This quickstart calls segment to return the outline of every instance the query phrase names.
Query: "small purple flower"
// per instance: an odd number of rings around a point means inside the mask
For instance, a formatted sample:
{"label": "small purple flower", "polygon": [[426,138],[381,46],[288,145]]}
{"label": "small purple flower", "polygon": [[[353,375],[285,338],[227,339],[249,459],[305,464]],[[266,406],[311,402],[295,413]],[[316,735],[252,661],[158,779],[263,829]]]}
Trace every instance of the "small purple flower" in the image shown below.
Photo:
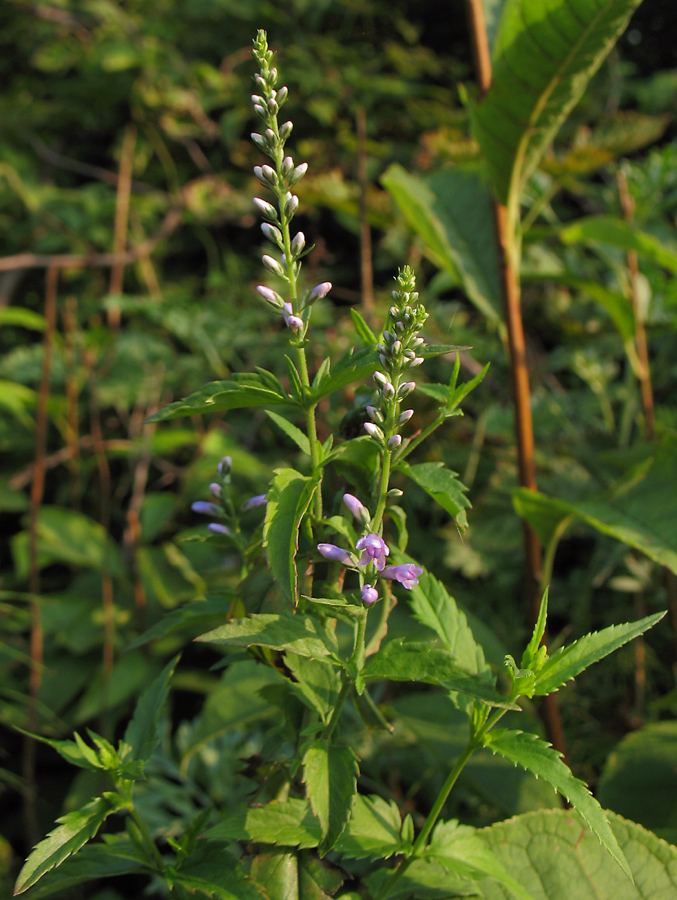
{"label": "small purple flower", "polygon": [[286,324],[292,331],[297,332],[303,328],[304,324],[301,318],[293,314],[292,304],[289,302],[285,302],[283,306],[283,314]]}
{"label": "small purple flower", "polygon": [[327,295],[332,288],[332,284],[329,282],[325,282],[315,286],[308,296],[308,304],[314,303],[316,300],[321,299]]}
{"label": "small purple flower", "polygon": [[219,475],[222,476],[227,475],[230,471],[232,467],[232,458],[229,456],[224,456],[219,463],[217,469]]}
{"label": "small purple flower", "polygon": [[353,495],[349,493],[345,493],[343,496],[343,501],[355,518],[363,524],[367,524],[370,520],[369,512],[363,504]]}
{"label": "small purple flower", "polygon": [[365,606],[370,606],[374,604],[378,598],[378,591],[374,587],[369,584],[365,584],[362,589],[361,593],[362,601]]}
{"label": "small purple flower", "polygon": [[383,571],[385,566],[385,559],[390,553],[389,549],[381,537],[374,533],[369,533],[358,540],[356,544],[356,549],[363,552],[357,564],[363,566],[373,561],[375,566],[378,571]]}
{"label": "small purple flower", "polygon": [[246,511],[267,504],[267,494],[261,494],[253,497],[248,500],[242,507],[243,511]]}
{"label": "small purple flower", "polygon": [[222,486],[217,483],[212,483],[208,486],[211,493],[215,498],[220,498],[222,491]]}
{"label": "small purple flower", "polygon": [[192,504],[191,508],[194,512],[210,516],[220,516],[224,514],[220,506],[206,501],[197,501]]}
{"label": "small purple flower", "polygon": [[322,556],[329,560],[338,561],[347,566],[353,565],[353,561],[349,553],[336,545],[329,543],[318,543],[318,549]]}
{"label": "small purple flower", "polygon": [[226,526],[219,523],[210,523],[207,527],[212,533],[221,535],[230,536],[231,534],[230,530]]}
{"label": "small purple flower", "polygon": [[263,285],[258,285],[256,289],[257,291],[264,300],[277,309],[282,308],[284,304],[283,298],[275,291]]}
{"label": "small purple flower", "polygon": [[418,578],[423,572],[422,568],[411,563],[385,567],[382,572],[382,577],[389,579],[396,580],[409,590],[414,586],[418,584]]}

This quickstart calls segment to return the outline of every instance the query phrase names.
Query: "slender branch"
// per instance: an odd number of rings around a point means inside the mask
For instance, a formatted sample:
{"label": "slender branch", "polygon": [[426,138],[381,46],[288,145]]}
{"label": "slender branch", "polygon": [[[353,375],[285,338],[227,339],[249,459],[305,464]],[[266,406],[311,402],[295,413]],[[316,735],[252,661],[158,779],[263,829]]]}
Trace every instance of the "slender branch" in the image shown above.
{"label": "slender branch", "polygon": [[368,179],[367,156],[367,125],[365,109],[361,107],[357,110],[356,119],[356,127],[358,143],[357,158],[357,176],[360,189],[360,200],[359,204],[360,218],[360,263],[362,302],[365,319],[370,325],[373,314],[374,302],[373,271],[371,233],[368,217]]}
{"label": "slender branch", "polygon": [[[134,153],[136,138],[136,127],[132,125],[127,127],[123,141],[120,159],[119,176],[117,184],[116,207],[114,224],[113,253],[119,258],[124,254],[128,224]],[[122,294],[124,278],[125,263],[119,260],[111,268],[111,274],[109,292],[112,296]],[[119,327],[120,321],[120,309],[115,306],[110,306],[108,310],[108,323],[111,328],[115,329]]]}

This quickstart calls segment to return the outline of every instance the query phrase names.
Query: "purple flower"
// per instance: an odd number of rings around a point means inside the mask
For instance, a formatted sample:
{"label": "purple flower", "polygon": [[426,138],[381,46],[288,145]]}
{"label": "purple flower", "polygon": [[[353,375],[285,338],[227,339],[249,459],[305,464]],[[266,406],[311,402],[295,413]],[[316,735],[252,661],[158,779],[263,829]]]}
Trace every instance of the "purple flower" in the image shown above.
{"label": "purple flower", "polygon": [[211,483],[209,486],[209,490],[214,497],[219,498],[222,492],[222,486],[217,483]]}
{"label": "purple flower", "polygon": [[223,512],[220,506],[206,501],[197,501],[192,504],[191,508],[194,512],[210,516],[222,516]]}
{"label": "purple flower", "polygon": [[231,534],[230,530],[226,526],[219,523],[210,523],[207,527],[212,533],[230,536]]}
{"label": "purple flower", "polygon": [[325,282],[315,286],[308,296],[308,304],[312,304],[317,300],[326,296],[332,288],[332,284],[329,282]]}
{"label": "purple flower", "polygon": [[347,566],[353,565],[353,561],[349,553],[336,545],[329,543],[318,543],[318,549],[322,556],[330,560],[338,561]]}
{"label": "purple flower", "polygon": [[227,475],[230,471],[232,467],[232,460],[230,456],[224,456],[219,463],[217,469],[219,475],[222,476]]}
{"label": "purple flower", "polygon": [[369,584],[365,584],[362,589],[361,593],[362,601],[365,606],[370,606],[374,604],[378,598],[378,593],[376,589]]}
{"label": "purple flower", "polygon": [[373,561],[378,571],[383,571],[385,566],[385,559],[390,553],[389,549],[381,537],[374,533],[370,533],[358,540],[356,546],[357,550],[363,552],[357,564],[363,566]]}
{"label": "purple flower", "polygon": [[366,524],[371,520],[367,509],[355,496],[349,493],[345,493],[343,496],[343,501],[355,518],[362,523]]}
{"label": "purple flower", "polygon": [[414,586],[418,584],[418,578],[423,572],[422,568],[411,563],[394,566],[388,566],[383,569],[382,573],[382,577],[389,579],[396,580],[409,590]]}
{"label": "purple flower", "polygon": [[243,511],[246,511],[267,504],[267,494],[261,494],[253,497],[248,500],[242,507]]}

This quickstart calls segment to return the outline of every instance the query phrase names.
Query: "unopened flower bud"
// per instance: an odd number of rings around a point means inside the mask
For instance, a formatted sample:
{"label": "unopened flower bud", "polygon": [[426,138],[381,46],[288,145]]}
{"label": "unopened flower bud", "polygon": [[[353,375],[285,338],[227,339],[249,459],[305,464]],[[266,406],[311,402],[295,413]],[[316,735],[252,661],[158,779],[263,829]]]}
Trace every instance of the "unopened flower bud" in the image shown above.
{"label": "unopened flower bud", "polygon": [[387,496],[397,499],[401,498],[403,495],[403,490],[396,488],[392,488],[387,491]]}
{"label": "unopened flower bud", "polygon": [[254,167],[254,173],[259,180],[266,186],[275,187],[278,183],[278,178],[276,173],[268,164],[263,166],[258,166]]}
{"label": "unopened flower bud", "polygon": [[302,319],[294,314],[291,302],[286,302],[283,306],[283,314],[286,324],[293,332],[297,333],[304,328],[304,323]]}
{"label": "unopened flower bud", "polygon": [[318,300],[324,298],[328,294],[332,287],[331,282],[325,282],[320,284],[319,284],[313,288],[308,297],[308,304],[311,304]]}
{"label": "unopened flower bud", "polygon": [[275,147],[277,140],[275,133],[271,128],[267,128],[265,134],[265,138],[267,143],[271,148]]}
{"label": "unopened flower bud", "polygon": [[282,174],[286,177],[289,173],[293,171],[294,165],[293,160],[291,156],[286,156],[283,160],[281,164],[281,170]]}
{"label": "unopened flower bud", "polygon": [[218,474],[221,476],[227,475],[230,471],[232,467],[232,458],[229,456],[224,456],[219,463],[217,467]]}
{"label": "unopened flower bud", "polygon": [[261,134],[257,133],[251,133],[251,138],[257,147],[265,152],[269,149],[269,145],[265,139]]}
{"label": "unopened flower bud", "polygon": [[267,494],[261,494],[255,496],[251,498],[242,506],[242,510],[245,511],[267,504]]}
{"label": "unopened flower bud", "polygon": [[401,425],[408,421],[414,414],[414,409],[407,409],[400,414],[397,420],[398,425]]}
{"label": "unopened flower bud", "polygon": [[286,100],[288,95],[288,89],[286,86],[282,86],[277,93],[277,98],[278,106],[282,106]]}
{"label": "unopened flower bud", "polygon": [[410,367],[415,367],[420,365],[424,362],[424,358],[422,357],[417,357],[414,359],[409,363]]}
{"label": "unopened flower bud", "polygon": [[268,111],[273,115],[277,114],[279,108],[276,99],[272,97],[270,97],[267,102]]}
{"label": "unopened flower bud", "polygon": [[405,350],[403,356],[404,354],[405,359],[410,360],[414,359],[416,354],[413,350],[409,349],[408,349],[406,350]]}
{"label": "unopened flower bud", "polygon": [[222,516],[223,512],[220,506],[206,501],[195,501],[191,507],[192,511],[201,514],[212,516]]}
{"label": "unopened flower bud", "polygon": [[346,565],[352,565],[353,561],[349,553],[336,545],[329,543],[318,543],[318,549],[321,555],[327,559],[340,562]]}
{"label": "unopened flower bud", "polygon": [[366,508],[357,497],[349,493],[343,494],[343,501],[354,517],[364,525],[368,525],[371,520],[368,510]]}
{"label": "unopened flower bud", "polygon": [[303,251],[305,244],[305,237],[302,232],[298,232],[295,236],[291,242],[291,251],[293,256],[297,256]]}
{"label": "unopened flower bud", "polygon": [[274,258],[268,255],[262,255],[262,261],[265,267],[274,274],[280,277],[285,277],[285,273],[281,264]]}
{"label": "unopened flower bud", "polygon": [[378,424],[382,424],[384,421],[384,417],[380,409],[376,407],[368,405],[366,406],[366,410],[369,416],[372,420]]}
{"label": "unopened flower bud", "polygon": [[276,309],[281,309],[284,304],[283,298],[275,291],[263,285],[258,285],[256,289],[263,299]]}
{"label": "unopened flower bud", "polygon": [[414,340],[410,342],[410,348],[415,349],[424,343],[425,343],[424,339],[420,337],[414,339]]}
{"label": "unopened flower bud", "polygon": [[275,85],[278,77],[278,71],[276,68],[272,68],[269,73],[268,78],[268,83],[271,85]]}
{"label": "unopened flower bud", "polygon": [[299,200],[298,196],[294,195],[289,192],[285,195],[284,208],[284,213],[287,218],[291,218],[294,214],[299,204]]}
{"label": "unopened flower bud", "polygon": [[416,386],[415,382],[412,381],[401,384],[398,390],[398,398],[402,399],[414,390]]}
{"label": "unopened flower bud", "polygon": [[261,75],[257,73],[254,77],[254,79],[257,85],[261,90],[265,90],[267,86],[265,79]]}
{"label": "unopened flower bud", "polygon": [[267,223],[262,223],[261,229],[265,237],[271,242],[277,244],[281,249],[284,246],[282,234],[279,229]]}
{"label": "unopened flower bud", "polygon": [[208,486],[210,491],[215,498],[220,498],[222,491],[222,486],[217,483],[212,483]]}
{"label": "unopened flower bud", "polygon": [[391,348],[391,352],[396,356],[400,354],[402,350],[402,345],[399,339],[394,341]]}
{"label": "unopened flower bud", "polygon": [[363,425],[365,431],[373,438],[381,442],[384,440],[384,435],[382,431],[375,423],[368,422]]}
{"label": "unopened flower bud", "polygon": [[290,175],[288,179],[288,184],[290,187],[294,185],[303,178],[306,173],[308,169],[308,164],[304,162],[294,168]]}
{"label": "unopened flower bud", "polygon": [[368,607],[374,604],[378,598],[378,593],[376,589],[369,584],[365,584],[361,591],[361,597],[364,605]]}
{"label": "unopened flower bud", "polygon": [[262,96],[256,94],[252,94],[251,97],[252,103],[256,105],[262,105],[266,102]]}
{"label": "unopened flower bud", "polygon": [[395,397],[395,389],[390,381],[386,381],[386,383],[382,386],[381,391],[382,394],[385,399],[390,400]]}
{"label": "unopened flower bud", "polygon": [[402,437],[398,434],[394,434],[387,442],[387,448],[392,451],[398,448],[402,442]]}
{"label": "unopened flower bud", "polygon": [[277,212],[274,206],[266,200],[257,197],[252,201],[258,210],[263,216],[272,220],[273,221],[277,221]]}
{"label": "unopened flower bud", "polygon": [[267,119],[267,112],[265,107],[255,103],[254,108],[255,112],[259,117],[263,119]]}
{"label": "unopened flower bud", "polygon": [[377,386],[380,388],[388,382],[387,376],[377,370],[373,375],[373,379]]}
{"label": "unopened flower bud", "polygon": [[291,121],[287,121],[279,128],[279,132],[281,140],[285,140],[291,135],[293,128],[293,124]]}
{"label": "unopened flower bud", "polygon": [[207,527],[212,533],[230,536],[231,532],[229,528],[219,523],[210,523]]}
{"label": "unopened flower bud", "polygon": [[380,352],[379,357],[380,361],[384,368],[391,368],[392,362],[385,354],[381,353]]}

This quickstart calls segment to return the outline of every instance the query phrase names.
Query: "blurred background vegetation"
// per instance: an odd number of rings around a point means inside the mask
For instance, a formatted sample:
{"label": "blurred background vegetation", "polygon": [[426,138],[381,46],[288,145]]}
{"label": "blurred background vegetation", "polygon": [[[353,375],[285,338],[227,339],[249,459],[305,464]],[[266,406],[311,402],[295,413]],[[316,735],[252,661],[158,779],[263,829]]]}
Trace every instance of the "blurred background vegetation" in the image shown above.
{"label": "blurred background vegetation", "polygon": [[[84,778],[65,777],[46,748],[32,762],[12,725],[60,737],[91,723],[113,733],[142,686],[193,635],[181,632],[126,649],[174,608],[207,591],[228,595],[233,565],[216,540],[190,540],[205,531],[190,512],[190,502],[203,498],[218,459],[229,452],[244,498],[264,491],[273,466],[293,461],[295,452],[262,413],[196,417],[154,427],[143,422],[157,408],[229,373],[261,366],[283,374],[281,325],[256,298],[263,241],[251,200],[258,190],[251,168],[261,160],[251,144],[252,37],[265,27],[291,94],[286,110],[294,123],[292,154],[311,168],[299,188],[302,229],[315,248],[303,266],[308,285],[330,279],[335,287],[314,318],[318,357],[349,347],[352,306],[379,328],[398,265],[414,264],[430,314],[429,340],[471,346],[461,359],[466,380],[491,361],[489,376],[425,458],[445,460],[471,489],[470,529],[461,539],[451,518],[413,490],[406,495],[411,555],[435,572],[467,610],[492,662],[499,664],[526,634],[519,521],[512,504],[516,467],[508,367],[499,324],[468,301],[455,274],[412,231],[380,179],[394,162],[421,176],[447,166],[477,167],[478,152],[457,87],[475,88],[463,3],[401,0],[120,0],[8,0],[0,9],[0,449],[0,521],[4,540],[0,548],[0,885],[62,809],[75,806],[93,787]],[[526,205],[523,306],[532,379],[539,488],[573,503],[632,474],[647,456],[647,422],[632,356],[632,324],[619,306],[589,290],[593,281],[628,297],[628,256],[618,247],[561,242],[560,225],[597,212],[623,216],[621,181],[626,181],[635,223],[677,255],[676,7],[668,0],[645,0],[530,184]],[[674,720],[675,611],[653,635],[597,667],[564,695],[562,710],[571,766],[594,784],[622,736],[642,725],[659,729]],[[554,560],[551,633],[556,640],[669,605],[664,570],[637,551],[581,523],[569,529]],[[190,772],[192,796],[229,800],[240,758],[255,753],[266,723],[208,726],[225,686],[208,668],[218,657],[189,646],[176,682],[172,723],[178,724],[175,784]],[[640,260],[640,297],[649,343],[657,435],[677,432],[677,291],[673,270],[656,260]],[[438,761],[453,753],[453,740],[438,725],[434,700],[392,695],[406,728],[394,745],[362,748],[366,775],[405,805],[423,788],[411,779],[413,740],[422,741],[432,794]],[[504,781],[504,773],[479,764],[470,772],[455,813],[476,824],[553,802],[535,785]],[[323,412],[326,432],[358,428],[364,399],[359,392]],[[186,801],[165,782],[156,821],[180,821]],[[671,807],[646,824],[674,838],[677,794],[673,770]],[[34,821],[24,822],[22,799],[36,777],[40,792]],[[623,791],[606,768],[606,802],[622,811]],[[427,381],[448,381],[451,360],[426,363]],[[29,683],[39,619],[44,665]],[[415,424],[422,428],[430,411],[419,397]],[[490,28],[501,0],[486,0]],[[674,498],[674,472],[665,489]]]}

